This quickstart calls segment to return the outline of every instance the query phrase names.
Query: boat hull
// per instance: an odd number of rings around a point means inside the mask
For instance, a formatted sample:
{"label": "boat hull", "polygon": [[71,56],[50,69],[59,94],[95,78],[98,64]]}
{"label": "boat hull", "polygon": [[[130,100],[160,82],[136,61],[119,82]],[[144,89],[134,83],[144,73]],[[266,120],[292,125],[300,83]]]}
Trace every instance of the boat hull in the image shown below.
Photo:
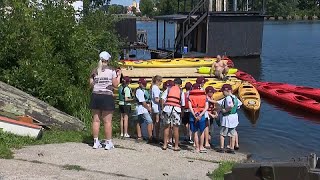
{"label": "boat hull", "polygon": [[2,129],[2,131],[14,134],[21,136],[27,136],[35,138],[37,138],[41,137],[42,133],[42,128],[43,127],[32,124],[18,121],[8,118],[0,116],[0,129]]}
{"label": "boat hull", "polygon": [[268,86],[282,89],[287,90],[288,90],[297,94],[305,96],[315,100],[320,101],[320,88],[315,88],[303,86],[298,86],[290,84],[283,83],[267,82],[259,82],[260,85],[264,85]]}
{"label": "boat hull", "polygon": [[244,82],[239,86],[238,93],[239,98],[243,104],[243,107],[247,110],[252,111],[253,113],[259,110],[261,105],[261,100],[260,95],[257,89],[251,84],[247,82]]}
{"label": "boat hull", "polygon": [[316,101],[305,96],[300,95],[287,90],[282,89],[257,83],[256,82],[255,86],[262,96],[275,100],[278,102],[294,108],[298,108],[312,113],[319,114],[320,114],[320,103]]}
{"label": "boat hull", "polygon": [[[212,67],[201,67],[197,69],[197,72],[200,74],[210,74],[211,68]],[[228,74],[235,74],[236,73],[238,69],[234,68],[230,68],[228,72]],[[213,69],[213,74],[215,72]]]}
{"label": "boat hull", "polygon": [[249,74],[245,72],[238,70],[235,74],[237,78],[243,80],[243,81],[247,81],[251,83],[256,82],[255,78],[254,78]]}

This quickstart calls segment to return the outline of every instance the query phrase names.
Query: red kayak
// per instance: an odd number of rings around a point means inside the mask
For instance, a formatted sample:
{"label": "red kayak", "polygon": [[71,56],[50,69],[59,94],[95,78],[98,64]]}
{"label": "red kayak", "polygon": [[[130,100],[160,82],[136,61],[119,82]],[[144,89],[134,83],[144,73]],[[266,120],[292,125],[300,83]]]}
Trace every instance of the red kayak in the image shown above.
{"label": "red kayak", "polygon": [[308,97],[315,100],[320,101],[320,88],[315,88],[302,86],[298,86],[290,84],[283,83],[267,82],[255,82],[260,85],[264,85],[276,88],[278,88],[290,91],[294,93]]}
{"label": "red kayak", "polygon": [[236,73],[236,77],[239,79],[250,82],[251,83],[253,83],[257,81],[249,74],[245,72],[238,70]]}
{"label": "red kayak", "polygon": [[257,83],[256,82],[255,86],[262,96],[263,96],[267,97],[284,104],[287,106],[289,106],[310,112],[318,114],[320,114],[320,103],[314,100],[304,96],[296,94],[290,91],[270,86]]}

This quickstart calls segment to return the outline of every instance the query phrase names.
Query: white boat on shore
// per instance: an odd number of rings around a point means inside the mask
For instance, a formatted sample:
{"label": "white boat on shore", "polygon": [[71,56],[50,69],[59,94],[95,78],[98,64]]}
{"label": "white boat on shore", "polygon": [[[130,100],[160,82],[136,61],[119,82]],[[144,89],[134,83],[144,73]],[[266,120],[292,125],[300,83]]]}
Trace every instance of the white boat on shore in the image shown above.
{"label": "white boat on shore", "polygon": [[11,133],[22,136],[27,136],[35,138],[37,138],[41,137],[42,131],[42,127],[34,124],[23,122],[15,120],[2,116],[0,116],[0,130],[3,130],[1,131]]}

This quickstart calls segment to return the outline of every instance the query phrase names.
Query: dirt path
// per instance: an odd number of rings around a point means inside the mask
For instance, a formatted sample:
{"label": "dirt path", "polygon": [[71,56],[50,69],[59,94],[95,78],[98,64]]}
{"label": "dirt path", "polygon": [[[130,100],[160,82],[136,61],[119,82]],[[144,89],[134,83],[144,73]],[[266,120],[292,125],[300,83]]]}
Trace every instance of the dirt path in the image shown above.
{"label": "dirt path", "polygon": [[137,143],[132,140],[125,140],[115,139],[116,148],[109,151],[102,149],[93,150],[89,145],[80,143],[75,143],[53,144],[27,147],[15,151],[15,158],[11,160],[0,159],[0,180],[5,179],[102,179],[194,179],[209,179],[205,174],[211,172],[218,167],[218,162],[226,160],[240,161],[246,159],[246,155],[238,153],[234,155],[217,153],[212,150],[205,154],[193,153],[189,146],[184,148],[179,152],[175,152],[169,149],[164,151],[158,146],[141,143]]}

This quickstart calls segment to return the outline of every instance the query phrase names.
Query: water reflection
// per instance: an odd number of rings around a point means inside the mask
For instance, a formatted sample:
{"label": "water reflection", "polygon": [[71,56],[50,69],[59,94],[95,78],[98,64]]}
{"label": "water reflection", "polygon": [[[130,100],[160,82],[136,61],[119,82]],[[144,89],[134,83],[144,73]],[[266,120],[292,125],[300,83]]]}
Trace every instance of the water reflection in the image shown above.
{"label": "water reflection", "polygon": [[261,58],[259,57],[254,57],[250,58],[231,58],[234,63],[235,67],[252,75],[256,80],[260,80],[261,76]]}

